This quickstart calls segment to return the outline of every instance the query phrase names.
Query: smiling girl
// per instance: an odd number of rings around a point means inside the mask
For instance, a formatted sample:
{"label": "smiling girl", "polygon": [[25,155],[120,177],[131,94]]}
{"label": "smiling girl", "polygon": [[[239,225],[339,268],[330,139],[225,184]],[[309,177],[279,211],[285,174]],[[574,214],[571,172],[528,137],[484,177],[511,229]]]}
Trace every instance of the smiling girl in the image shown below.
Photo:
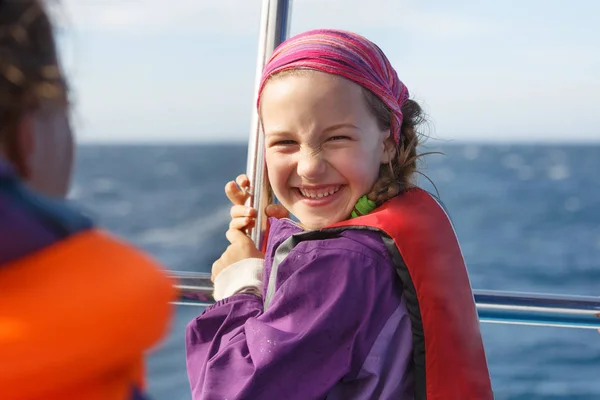
{"label": "smiling girl", "polygon": [[472,294],[458,242],[446,213],[434,198],[415,186],[417,135],[415,128],[422,119],[421,111],[381,50],[362,36],[339,30],[315,30],[295,36],[276,49],[263,74],[257,105],[265,135],[267,174],[276,198],[300,223],[285,218],[271,219],[266,254],[261,253],[240,229],[250,226],[255,211],[243,209],[244,196],[230,184],[225,188],[235,205],[227,238],[232,243],[213,267],[216,303],[189,324],[186,337],[188,374],[194,399],[492,399],[492,393]]}

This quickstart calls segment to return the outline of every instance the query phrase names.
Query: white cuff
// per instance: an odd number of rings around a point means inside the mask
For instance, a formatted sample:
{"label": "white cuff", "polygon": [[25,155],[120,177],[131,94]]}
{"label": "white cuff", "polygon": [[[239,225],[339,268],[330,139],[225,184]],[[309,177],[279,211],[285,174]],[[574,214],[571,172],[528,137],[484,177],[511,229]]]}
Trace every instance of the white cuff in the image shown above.
{"label": "white cuff", "polygon": [[264,260],[259,258],[247,258],[239,261],[227,267],[216,276],[214,284],[213,298],[217,301],[241,292],[247,292],[262,296],[263,284],[263,278]]}

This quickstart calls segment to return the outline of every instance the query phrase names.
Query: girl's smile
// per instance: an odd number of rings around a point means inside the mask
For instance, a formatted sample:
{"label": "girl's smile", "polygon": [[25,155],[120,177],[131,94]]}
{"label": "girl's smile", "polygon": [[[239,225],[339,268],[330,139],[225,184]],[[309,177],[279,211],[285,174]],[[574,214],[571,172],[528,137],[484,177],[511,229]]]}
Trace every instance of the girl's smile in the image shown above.
{"label": "girl's smile", "polygon": [[342,198],[343,192],[345,185],[327,185],[329,186],[313,187],[302,187],[296,188],[301,201],[308,207],[324,207],[333,204],[338,200]]}

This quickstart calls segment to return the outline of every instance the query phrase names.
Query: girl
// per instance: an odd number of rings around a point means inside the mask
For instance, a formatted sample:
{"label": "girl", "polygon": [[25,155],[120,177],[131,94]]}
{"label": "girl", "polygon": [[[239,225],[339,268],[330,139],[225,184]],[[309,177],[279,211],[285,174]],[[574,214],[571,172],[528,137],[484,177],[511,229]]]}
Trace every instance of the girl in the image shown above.
{"label": "girl", "polygon": [[[233,220],[227,235],[231,245],[213,265],[216,303],[189,324],[186,335],[188,372],[194,399],[491,399],[492,393],[474,303],[460,250],[446,213],[433,198],[413,185],[416,163],[417,137],[415,127],[421,120],[421,111],[379,47],[359,35],[339,30],[314,30],[294,37],[280,45],[265,68],[257,104],[265,136],[267,173],[275,196],[300,222],[272,218],[266,251],[263,255],[240,229],[252,223],[240,214],[244,197],[229,184],[226,192],[239,206],[232,209]],[[248,219],[256,212],[248,209]]]}

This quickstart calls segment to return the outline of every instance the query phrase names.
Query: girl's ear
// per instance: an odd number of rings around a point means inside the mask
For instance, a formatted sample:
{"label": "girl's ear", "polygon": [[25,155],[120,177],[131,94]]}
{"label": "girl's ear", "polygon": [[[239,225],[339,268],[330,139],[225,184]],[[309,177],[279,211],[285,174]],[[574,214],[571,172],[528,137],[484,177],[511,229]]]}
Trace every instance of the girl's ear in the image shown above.
{"label": "girl's ear", "polygon": [[396,146],[394,141],[389,131],[388,130],[388,134],[384,140],[383,145],[383,149],[381,157],[381,164],[388,164],[393,160],[396,155]]}

